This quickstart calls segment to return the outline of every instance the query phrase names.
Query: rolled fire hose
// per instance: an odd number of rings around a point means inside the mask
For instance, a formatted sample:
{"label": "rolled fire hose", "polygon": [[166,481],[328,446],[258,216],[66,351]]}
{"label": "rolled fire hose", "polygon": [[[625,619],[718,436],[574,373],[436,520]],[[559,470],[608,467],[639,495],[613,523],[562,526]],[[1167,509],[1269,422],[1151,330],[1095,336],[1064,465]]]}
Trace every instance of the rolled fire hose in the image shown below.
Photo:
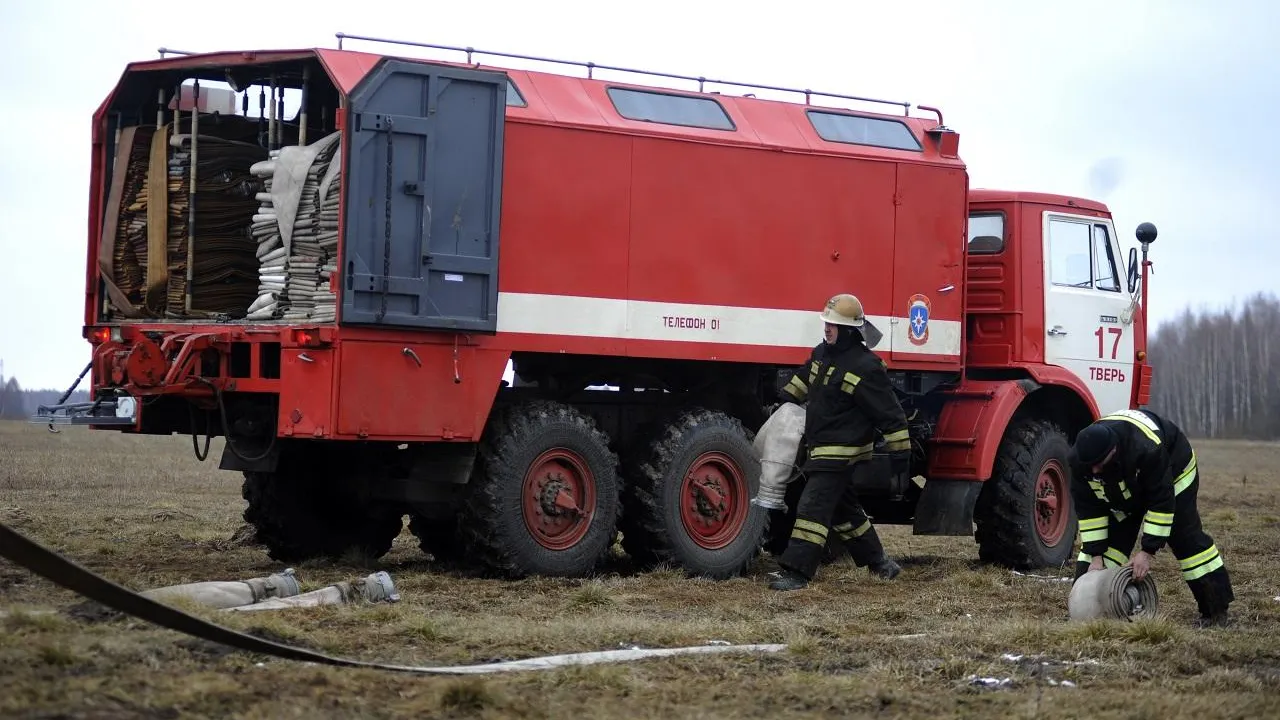
{"label": "rolled fire hose", "polygon": [[228,611],[252,611],[327,605],[347,604],[358,598],[368,602],[398,602],[400,597],[391,578],[387,572],[379,571],[354,582],[340,582],[311,592],[285,597],[278,597],[251,604],[227,608]]}
{"label": "rolled fire hose", "polygon": [[785,510],[785,489],[792,476],[795,460],[805,425],[805,409],[796,403],[786,402],[779,406],[757,433],[753,445],[762,462],[759,489],[756,497],[752,499],[751,504],[768,509]]}
{"label": "rolled fire hose", "polygon": [[1149,573],[1140,581],[1134,581],[1132,567],[1123,566],[1087,572],[1074,582],[1068,601],[1069,617],[1074,621],[1083,621],[1097,619],[1117,619],[1129,621],[1140,618],[1155,618],[1158,611],[1158,593],[1153,575]]}
{"label": "rolled fire hose", "polygon": [[188,599],[215,608],[224,609],[255,604],[270,599],[278,599],[298,595],[301,588],[290,567],[283,572],[264,577],[235,581],[210,581],[189,583],[146,590],[138,594],[161,601],[178,598]]}

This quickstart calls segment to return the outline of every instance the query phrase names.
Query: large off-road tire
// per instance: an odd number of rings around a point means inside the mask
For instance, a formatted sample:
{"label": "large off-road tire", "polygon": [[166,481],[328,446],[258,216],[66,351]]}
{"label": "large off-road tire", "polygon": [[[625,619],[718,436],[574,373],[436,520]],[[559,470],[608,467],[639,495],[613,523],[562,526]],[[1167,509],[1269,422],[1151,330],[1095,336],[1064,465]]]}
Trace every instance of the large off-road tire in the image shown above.
{"label": "large off-road tire", "polygon": [[635,458],[627,463],[623,504],[622,547],[642,567],[669,561],[694,575],[718,579],[740,575],[761,552],[769,513],[749,504],[759,488],[760,465],[747,430],[735,419],[721,412],[699,409],[686,412],[658,430],[657,435],[644,444]]}
{"label": "large off-road tire", "polygon": [[280,562],[295,562],[322,557],[334,558],[352,552],[375,559],[387,553],[402,527],[402,517],[395,509],[365,504],[359,500],[354,484],[357,480],[345,475],[342,462],[334,463],[323,450],[310,456],[305,449],[282,454],[275,472],[244,472],[242,494],[248,505],[243,514],[243,519],[254,527],[256,541],[266,546],[269,557]]}
{"label": "large off-road tire", "polygon": [[976,538],[980,559],[1019,569],[1061,567],[1072,557],[1078,521],[1070,495],[1069,445],[1066,434],[1056,424],[1040,419],[1019,420],[1010,427],[999,448],[992,478],[986,482],[975,507]]}
{"label": "large off-road tire", "polygon": [[620,513],[618,459],[609,447],[609,439],[589,416],[563,403],[536,401],[505,408],[494,415],[486,429],[458,524],[467,558],[477,560],[497,573],[514,578],[531,575],[577,577],[590,574],[602,563],[613,541]]}

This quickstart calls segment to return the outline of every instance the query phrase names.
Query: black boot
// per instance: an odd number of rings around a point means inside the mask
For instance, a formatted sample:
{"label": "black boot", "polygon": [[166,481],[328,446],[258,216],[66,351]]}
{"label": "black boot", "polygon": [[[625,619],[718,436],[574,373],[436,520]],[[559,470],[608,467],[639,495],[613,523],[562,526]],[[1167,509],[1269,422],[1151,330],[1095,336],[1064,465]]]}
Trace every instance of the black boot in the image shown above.
{"label": "black boot", "polygon": [[1210,615],[1202,615],[1193,625],[1198,629],[1202,629],[1214,627],[1230,627],[1232,624],[1232,619],[1229,612],[1225,609]]}
{"label": "black boot", "polygon": [[796,590],[806,588],[810,580],[800,573],[789,569],[784,568],[769,574],[769,587],[774,590],[781,591]]}
{"label": "black boot", "polygon": [[874,562],[869,565],[869,570],[872,574],[889,581],[896,578],[901,571],[901,567],[891,558],[885,556],[881,560]]}

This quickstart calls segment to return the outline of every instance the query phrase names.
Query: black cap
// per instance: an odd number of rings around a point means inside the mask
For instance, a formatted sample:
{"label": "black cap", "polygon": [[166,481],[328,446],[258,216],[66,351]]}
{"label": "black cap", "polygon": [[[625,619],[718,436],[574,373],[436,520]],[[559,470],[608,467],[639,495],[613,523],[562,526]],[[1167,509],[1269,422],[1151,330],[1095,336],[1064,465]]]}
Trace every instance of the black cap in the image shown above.
{"label": "black cap", "polygon": [[1090,466],[1097,464],[1104,458],[1117,443],[1117,438],[1114,432],[1107,426],[1099,423],[1095,423],[1085,428],[1077,435],[1073,449],[1076,461],[1083,465]]}

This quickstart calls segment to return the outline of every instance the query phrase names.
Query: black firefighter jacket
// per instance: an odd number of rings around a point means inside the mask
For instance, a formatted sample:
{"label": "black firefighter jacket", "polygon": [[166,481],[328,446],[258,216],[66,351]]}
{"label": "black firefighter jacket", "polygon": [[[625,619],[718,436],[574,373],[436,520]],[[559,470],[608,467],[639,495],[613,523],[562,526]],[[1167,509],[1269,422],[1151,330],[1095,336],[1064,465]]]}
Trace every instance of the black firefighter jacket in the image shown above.
{"label": "black firefighter jacket", "polygon": [[[1152,555],[1167,543],[1173,524],[1177,496],[1196,479],[1195,457],[1189,441],[1177,426],[1149,410],[1124,410],[1105,416],[1098,421],[1110,427],[1119,439],[1116,456],[1099,477],[1094,477],[1090,467],[1073,466],[1072,494],[1079,520],[1083,554],[1101,557],[1108,547],[1108,527],[1113,515],[1117,521],[1143,514],[1141,548]],[[1130,548],[1116,548],[1126,553]]]}
{"label": "black firefighter jacket", "polygon": [[870,459],[874,447],[876,430],[883,433],[886,444],[885,450],[891,454],[902,454],[910,451],[909,432],[904,412],[896,396],[883,361],[860,341],[845,341],[833,346],[822,342],[814,348],[808,362],[793,373],[780,393],[784,399],[800,403],[807,401],[805,435],[810,464],[842,467]]}

